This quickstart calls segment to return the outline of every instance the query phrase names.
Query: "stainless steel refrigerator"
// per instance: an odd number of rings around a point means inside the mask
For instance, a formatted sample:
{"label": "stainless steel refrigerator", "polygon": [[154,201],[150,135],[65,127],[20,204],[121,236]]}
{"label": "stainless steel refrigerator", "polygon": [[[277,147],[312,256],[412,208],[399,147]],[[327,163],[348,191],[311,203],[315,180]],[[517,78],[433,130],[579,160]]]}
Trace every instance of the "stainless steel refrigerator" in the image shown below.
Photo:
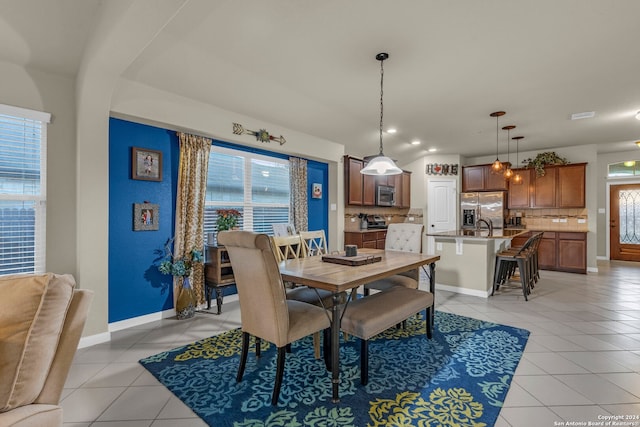
{"label": "stainless steel refrigerator", "polygon": [[[461,214],[462,228],[476,228],[476,223],[479,217],[491,222],[494,229],[503,228],[504,226],[506,214],[506,205],[505,192],[500,191],[498,192],[464,192],[460,194]],[[480,223],[481,228],[487,228],[485,224]]]}

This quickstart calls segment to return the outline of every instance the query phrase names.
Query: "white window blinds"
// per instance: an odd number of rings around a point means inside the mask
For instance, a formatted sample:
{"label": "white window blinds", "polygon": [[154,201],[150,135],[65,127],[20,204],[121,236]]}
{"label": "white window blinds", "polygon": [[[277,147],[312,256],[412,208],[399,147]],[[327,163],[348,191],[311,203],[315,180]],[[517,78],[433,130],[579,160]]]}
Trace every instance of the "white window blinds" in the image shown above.
{"label": "white window blinds", "polygon": [[50,118],[50,114],[0,104],[0,275],[24,273],[45,273],[46,221],[46,131]]}
{"label": "white window blinds", "polygon": [[241,229],[262,233],[272,234],[272,224],[289,223],[289,164],[288,160],[213,145],[210,155],[207,184],[207,192],[205,210],[205,235],[216,230],[217,209],[235,209],[243,213],[238,224]]}

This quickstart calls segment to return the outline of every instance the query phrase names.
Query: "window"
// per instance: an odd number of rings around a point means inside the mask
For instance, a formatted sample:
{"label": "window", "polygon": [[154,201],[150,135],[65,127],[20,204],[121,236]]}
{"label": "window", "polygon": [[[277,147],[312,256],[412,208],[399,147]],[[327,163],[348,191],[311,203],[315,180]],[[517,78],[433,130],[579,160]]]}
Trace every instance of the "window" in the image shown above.
{"label": "window", "polygon": [[608,177],[631,177],[640,175],[640,161],[632,160],[617,163],[613,163],[608,165]]}
{"label": "window", "polygon": [[289,160],[223,147],[213,146],[210,154],[204,220],[205,234],[216,231],[217,209],[235,209],[243,213],[238,224],[241,229],[272,235],[272,224],[289,223],[290,190],[289,185]]}
{"label": "window", "polygon": [[0,275],[23,273],[45,273],[46,177],[46,131],[50,118],[50,114],[0,104]]}

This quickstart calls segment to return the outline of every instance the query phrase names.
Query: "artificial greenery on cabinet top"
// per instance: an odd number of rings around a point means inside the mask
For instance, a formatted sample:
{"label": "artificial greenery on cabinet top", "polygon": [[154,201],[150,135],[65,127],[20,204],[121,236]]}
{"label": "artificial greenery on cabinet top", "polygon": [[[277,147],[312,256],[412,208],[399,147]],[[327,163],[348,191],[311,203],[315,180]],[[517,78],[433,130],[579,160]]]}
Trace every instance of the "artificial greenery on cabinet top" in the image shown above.
{"label": "artificial greenery on cabinet top", "polygon": [[525,168],[535,168],[537,176],[544,176],[545,172],[544,167],[548,165],[564,165],[569,163],[566,158],[560,157],[554,152],[543,152],[538,154],[535,158],[529,158],[524,160]]}

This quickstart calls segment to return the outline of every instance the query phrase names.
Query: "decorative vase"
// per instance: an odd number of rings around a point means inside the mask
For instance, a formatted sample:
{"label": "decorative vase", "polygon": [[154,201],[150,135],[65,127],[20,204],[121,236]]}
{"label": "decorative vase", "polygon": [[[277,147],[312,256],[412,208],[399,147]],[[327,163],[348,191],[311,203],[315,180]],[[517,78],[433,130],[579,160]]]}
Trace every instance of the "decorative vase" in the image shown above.
{"label": "decorative vase", "polygon": [[194,293],[193,295],[193,290],[190,285],[189,277],[184,277],[183,280],[176,303],[177,319],[181,320],[190,318],[194,316],[195,314],[196,303]]}

